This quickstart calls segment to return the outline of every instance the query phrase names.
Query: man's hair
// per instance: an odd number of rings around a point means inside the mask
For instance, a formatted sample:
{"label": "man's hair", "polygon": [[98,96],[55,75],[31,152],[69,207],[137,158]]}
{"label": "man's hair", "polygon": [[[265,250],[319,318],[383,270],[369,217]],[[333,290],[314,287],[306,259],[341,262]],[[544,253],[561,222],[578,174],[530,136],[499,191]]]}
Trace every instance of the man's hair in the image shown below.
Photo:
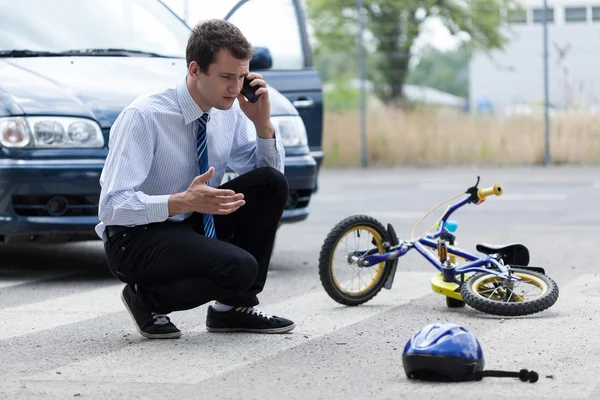
{"label": "man's hair", "polygon": [[199,66],[201,71],[205,73],[208,71],[209,65],[214,62],[217,52],[222,49],[228,49],[235,58],[242,60],[250,60],[253,55],[253,50],[252,46],[242,33],[239,28],[227,21],[220,19],[210,19],[197,24],[193,29],[187,43],[186,55],[187,67],[194,60]]}

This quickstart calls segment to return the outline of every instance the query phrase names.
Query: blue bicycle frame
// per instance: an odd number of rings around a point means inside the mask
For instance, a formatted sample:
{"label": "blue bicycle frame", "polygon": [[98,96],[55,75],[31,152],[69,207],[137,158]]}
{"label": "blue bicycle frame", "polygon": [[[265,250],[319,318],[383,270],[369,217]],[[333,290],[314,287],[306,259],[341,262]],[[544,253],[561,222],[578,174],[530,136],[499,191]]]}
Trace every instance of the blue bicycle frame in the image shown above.
{"label": "blue bicycle frame", "polygon": [[[468,197],[449,207],[440,220],[439,228],[437,232],[425,236],[419,239],[408,242],[401,243],[399,248],[385,253],[378,253],[365,256],[362,262],[362,267],[367,267],[398,258],[404,255],[413,247],[443,274],[443,280],[449,282],[462,283],[455,276],[471,272],[483,272],[496,275],[508,280],[521,280],[516,276],[508,274],[508,268],[490,256],[482,257],[461,250],[452,246],[447,246],[447,253],[465,259],[468,263],[459,267],[444,267],[440,261],[429,252],[427,248],[434,249],[438,247],[436,239],[445,233],[449,232],[446,227],[446,223],[449,217],[457,210],[461,207],[472,202],[471,197]],[[496,266],[500,271],[488,269],[490,264]],[[356,253],[369,254],[378,249],[370,249],[372,250]]]}

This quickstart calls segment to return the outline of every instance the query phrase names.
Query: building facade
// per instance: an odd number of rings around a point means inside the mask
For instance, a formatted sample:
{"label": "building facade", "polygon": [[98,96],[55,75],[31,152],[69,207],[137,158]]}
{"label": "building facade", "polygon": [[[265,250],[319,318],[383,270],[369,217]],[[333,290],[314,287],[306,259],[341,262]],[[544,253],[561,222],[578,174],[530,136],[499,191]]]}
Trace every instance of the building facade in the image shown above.
{"label": "building facade", "polygon": [[[474,54],[469,66],[470,84],[469,104],[472,110],[482,112],[490,111],[497,115],[537,112],[543,110],[544,98],[544,78],[543,1],[522,0],[522,6],[525,10],[524,14],[513,14],[507,33],[512,39],[502,51],[494,51],[488,54],[481,52]],[[600,0],[548,0],[548,45],[549,99],[552,109],[560,110],[564,109],[593,110],[600,106]]]}

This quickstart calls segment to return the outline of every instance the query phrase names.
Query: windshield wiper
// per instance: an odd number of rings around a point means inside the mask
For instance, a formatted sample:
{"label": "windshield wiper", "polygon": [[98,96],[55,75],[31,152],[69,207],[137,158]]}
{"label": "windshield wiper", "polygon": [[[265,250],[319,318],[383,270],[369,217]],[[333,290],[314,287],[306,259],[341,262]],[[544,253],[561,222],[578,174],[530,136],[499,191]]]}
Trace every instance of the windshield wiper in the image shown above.
{"label": "windshield wiper", "polygon": [[55,52],[43,51],[38,51],[22,49],[16,50],[4,50],[0,51],[0,57],[16,57],[14,58],[23,57],[36,57],[57,56],[66,56],[63,54]]}
{"label": "windshield wiper", "polygon": [[168,57],[156,53],[137,50],[126,49],[116,48],[92,48],[88,49],[79,49],[64,51],[59,54],[63,55],[100,56],[105,56],[109,55],[114,56],[136,56],[159,57]]}
{"label": "windshield wiper", "polygon": [[0,50],[0,57],[12,57],[16,58],[21,57],[54,57],[77,56],[116,56],[131,57],[135,56],[156,57],[171,57],[156,53],[138,50],[114,48],[92,48],[88,49],[77,49],[58,52],[46,51],[39,51],[23,49],[7,50]]}

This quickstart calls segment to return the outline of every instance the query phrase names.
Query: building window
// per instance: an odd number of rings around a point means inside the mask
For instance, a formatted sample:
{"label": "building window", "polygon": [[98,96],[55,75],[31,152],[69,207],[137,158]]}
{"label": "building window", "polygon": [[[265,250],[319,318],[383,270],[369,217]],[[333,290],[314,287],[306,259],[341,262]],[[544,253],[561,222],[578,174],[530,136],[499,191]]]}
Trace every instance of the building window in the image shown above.
{"label": "building window", "polygon": [[[543,23],[544,19],[544,12],[543,8],[535,8],[537,9],[533,9],[533,22],[536,23]],[[547,11],[547,19],[548,23],[550,23],[554,22],[554,9],[548,6]]]}
{"label": "building window", "polygon": [[600,22],[600,6],[593,6],[592,9],[592,21],[596,22]]}
{"label": "building window", "polygon": [[587,22],[587,8],[585,7],[565,7],[565,21],[568,22]]}
{"label": "building window", "polygon": [[526,10],[521,9],[523,10],[512,10],[508,11],[508,22],[512,24],[523,24],[527,23],[527,14]]}

